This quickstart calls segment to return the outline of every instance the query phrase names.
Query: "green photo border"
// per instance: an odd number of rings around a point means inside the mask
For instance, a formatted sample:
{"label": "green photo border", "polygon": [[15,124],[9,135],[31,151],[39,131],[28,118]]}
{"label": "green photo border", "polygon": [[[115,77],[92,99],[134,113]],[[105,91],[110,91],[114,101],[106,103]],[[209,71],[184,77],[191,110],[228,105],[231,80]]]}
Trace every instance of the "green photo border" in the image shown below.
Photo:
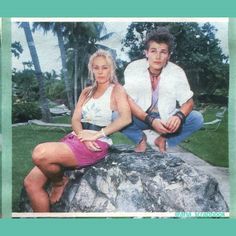
{"label": "green photo border", "polygon": [[69,0],[61,2],[54,0],[49,1],[45,0],[40,0],[36,5],[30,0],[17,1],[11,0],[13,1],[5,1],[1,3],[0,16],[5,17],[232,17],[236,16],[234,0],[227,0],[223,1],[217,0],[200,0],[196,1],[182,0],[174,1],[176,0],[163,1],[157,0],[141,1],[129,0],[131,1],[123,0],[116,1],[106,0],[93,0],[87,1]]}
{"label": "green photo border", "polygon": [[[2,181],[4,189],[2,192],[2,212],[4,219],[0,219],[0,230],[8,235],[22,234],[27,235],[39,235],[52,233],[55,235],[67,235],[73,232],[77,234],[96,235],[94,234],[111,235],[129,234],[136,235],[150,235],[163,233],[166,235],[174,235],[178,234],[185,235],[199,235],[201,234],[222,235],[235,230],[236,202],[235,190],[236,178],[235,164],[236,152],[235,138],[236,134],[236,100],[236,82],[236,56],[232,52],[236,52],[236,18],[232,18],[229,23],[230,57],[230,79],[229,102],[229,143],[230,177],[231,191],[230,212],[232,219],[134,219],[27,219],[9,219],[11,206],[11,141],[11,89],[10,70],[5,72],[1,70],[1,108],[3,143],[2,163],[5,167],[2,170]],[[72,0],[61,3],[54,0],[49,2],[45,0],[34,3],[29,0],[25,0],[24,2],[20,1],[13,3],[9,1],[3,3],[0,9],[0,16],[5,17],[69,17],[178,17],[236,17],[236,13],[233,0],[219,1],[211,1],[200,0],[195,2],[184,0],[170,2],[166,1],[161,2],[156,0],[144,1],[141,3],[123,1],[125,0],[115,1],[102,0],[100,1],[82,1]],[[10,66],[10,54],[3,57],[1,53],[1,68],[6,68]],[[10,42],[10,32],[6,30],[5,41],[8,38]],[[2,47],[2,52],[9,50],[10,45]],[[3,19],[4,26],[9,25],[9,19]]]}
{"label": "green photo border", "polygon": [[[1,79],[1,75],[0,78],[0,180],[3,178],[1,178],[2,174],[2,120],[1,109],[1,105],[2,103],[1,104],[2,97],[1,99],[2,90]],[[2,21],[0,18],[0,76],[1,74],[1,57],[2,53],[1,49],[3,48],[1,48],[2,42]],[[2,181],[0,181],[0,214],[0,218],[2,218]]]}
{"label": "green photo border", "polygon": [[230,76],[229,99],[229,120],[228,124],[229,136],[229,160],[230,180],[230,215],[232,218],[236,218],[236,144],[235,146],[236,138],[236,18],[230,18],[229,23],[229,41],[230,63]]}
{"label": "green photo border", "polygon": [[9,18],[2,18],[2,33],[1,58],[1,94],[0,92],[1,98],[1,120],[2,142],[2,165],[1,176],[2,184],[1,198],[2,202],[1,206],[2,212],[2,218],[11,218],[12,198],[12,140],[11,117],[11,72],[11,53],[10,49],[11,43],[11,23]]}

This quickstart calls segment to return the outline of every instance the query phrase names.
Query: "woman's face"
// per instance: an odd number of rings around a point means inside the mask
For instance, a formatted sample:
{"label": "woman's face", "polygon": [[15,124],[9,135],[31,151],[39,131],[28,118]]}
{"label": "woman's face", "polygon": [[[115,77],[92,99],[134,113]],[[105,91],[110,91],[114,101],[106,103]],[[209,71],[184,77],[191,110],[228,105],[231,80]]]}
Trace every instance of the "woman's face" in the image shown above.
{"label": "woman's face", "polygon": [[149,49],[145,52],[148,59],[149,65],[151,70],[152,69],[154,71],[159,71],[166,65],[168,61],[170,56],[169,52],[168,45],[164,43],[157,43],[153,41],[151,41],[149,47]]}
{"label": "woman's face", "polygon": [[96,80],[98,84],[103,84],[108,83],[110,82],[111,72],[111,66],[108,64],[106,58],[102,56],[97,56],[93,61],[92,69],[95,79]]}

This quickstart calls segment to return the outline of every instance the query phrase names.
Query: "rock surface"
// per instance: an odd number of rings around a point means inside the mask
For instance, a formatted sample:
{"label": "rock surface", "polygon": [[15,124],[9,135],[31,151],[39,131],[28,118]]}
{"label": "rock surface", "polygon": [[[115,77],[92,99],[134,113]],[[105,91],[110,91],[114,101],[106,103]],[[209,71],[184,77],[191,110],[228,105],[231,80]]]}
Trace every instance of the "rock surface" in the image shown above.
{"label": "rock surface", "polygon": [[[219,190],[217,181],[213,178],[201,172],[183,161],[178,157],[171,154],[161,154],[156,151],[150,150],[143,154],[134,153],[131,146],[120,145],[113,147],[109,155],[105,159],[94,166],[88,167],[82,170],[75,170],[66,172],[70,179],[69,183],[66,187],[60,202],[52,206],[52,212],[225,212],[229,211],[228,207],[222,195]],[[22,212],[27,212],[32,211],[29,205],[28,200],[24,191],[22,191],[19,210]]]}

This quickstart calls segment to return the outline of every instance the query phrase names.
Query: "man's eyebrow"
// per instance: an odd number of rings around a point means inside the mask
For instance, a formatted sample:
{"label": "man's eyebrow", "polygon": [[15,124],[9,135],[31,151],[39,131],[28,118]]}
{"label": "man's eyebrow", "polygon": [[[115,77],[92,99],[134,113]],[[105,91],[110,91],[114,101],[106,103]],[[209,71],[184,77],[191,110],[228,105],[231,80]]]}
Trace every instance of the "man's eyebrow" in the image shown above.
{"label": "man's eyebrow", "polygon": [[164,48],[156,49],[158,48],[150,48],[150,50],[157,50],[164,51],[168,51],[168,49]]}

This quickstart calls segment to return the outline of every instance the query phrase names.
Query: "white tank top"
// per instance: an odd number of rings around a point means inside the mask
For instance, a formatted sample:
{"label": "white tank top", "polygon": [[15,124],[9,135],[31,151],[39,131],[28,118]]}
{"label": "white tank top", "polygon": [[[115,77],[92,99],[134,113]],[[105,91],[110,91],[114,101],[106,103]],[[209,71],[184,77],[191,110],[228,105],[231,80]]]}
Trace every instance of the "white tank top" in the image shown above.
{"label": "white tank top", "polygon": [[106,126],[110,124],[112,120],[112,111],[110,107],[111,95],[114,85],[115,84],[111,84],[106,90],[103,95],[96,99],[92,98],[82,106],[82,117],[81,122],[85,122],[99,126]]}

